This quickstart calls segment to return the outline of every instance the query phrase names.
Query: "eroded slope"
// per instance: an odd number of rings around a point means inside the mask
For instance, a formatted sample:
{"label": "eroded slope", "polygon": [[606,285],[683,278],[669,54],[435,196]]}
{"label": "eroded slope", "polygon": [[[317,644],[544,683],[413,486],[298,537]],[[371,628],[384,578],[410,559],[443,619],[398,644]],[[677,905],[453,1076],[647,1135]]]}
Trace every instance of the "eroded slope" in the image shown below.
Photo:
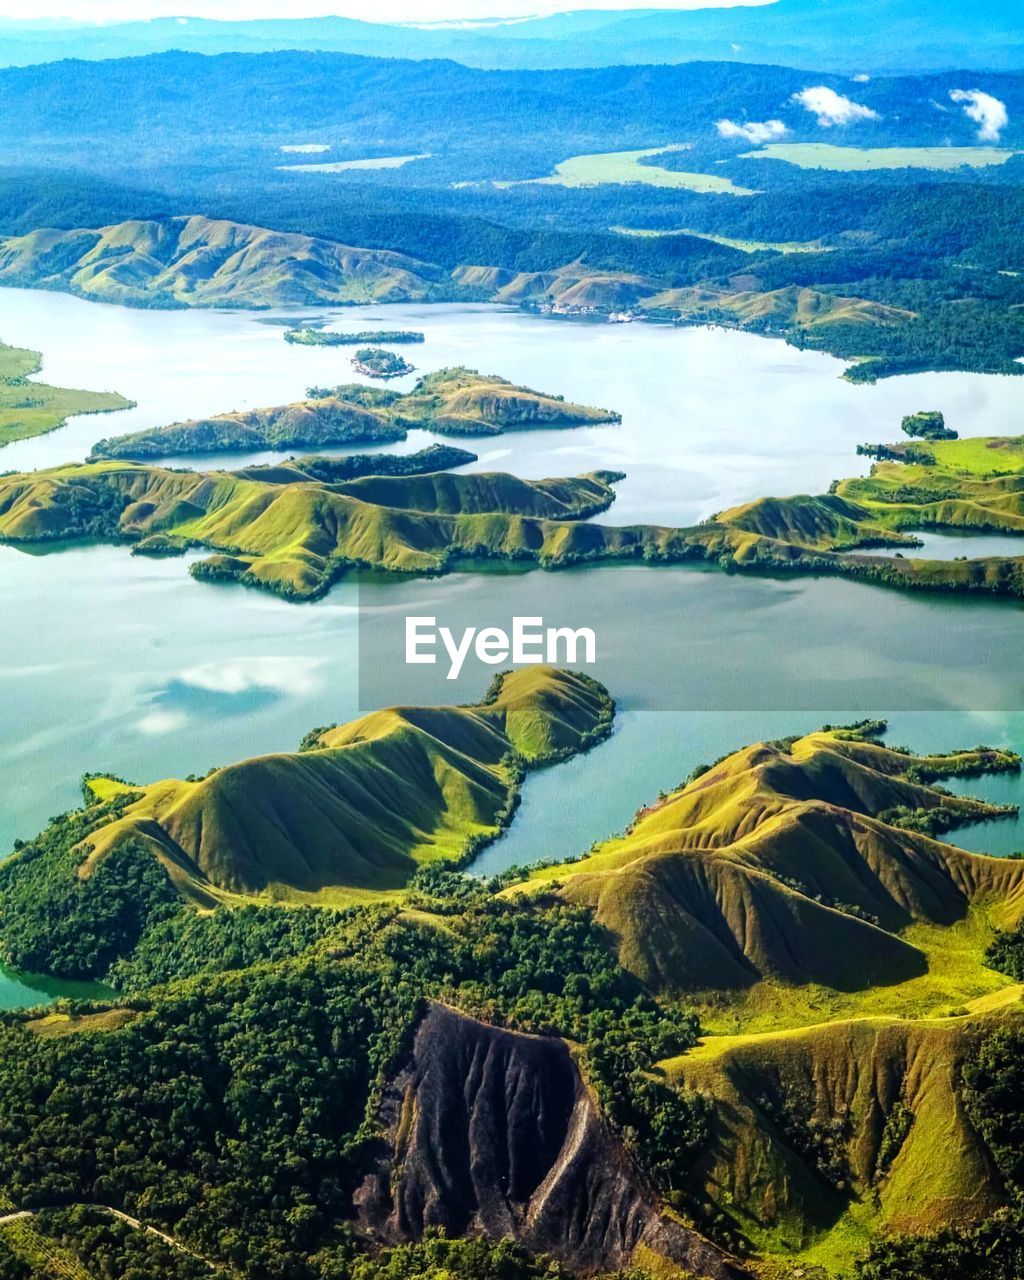
{"label": "eroded slope", "polygon": [[385,1091],[379,1115],[387,1136],[377,1164],[356,1195],[361,1228],[388,1242],[420,1238],[428,1228],[442,1228],[452,1235],[483,1234],[496,1239],[512,1237],[533,1252],[549,1254],[584,1272],[617,1268],[654,1259],[673,1264],[689,1274],[721,1280],[749,1275],[734,1259],[665,1213],[650,1185],[604,1122],[564,1041],[520,1034],[484,1024],[434,1003],[419,1025],[408,1057]]}

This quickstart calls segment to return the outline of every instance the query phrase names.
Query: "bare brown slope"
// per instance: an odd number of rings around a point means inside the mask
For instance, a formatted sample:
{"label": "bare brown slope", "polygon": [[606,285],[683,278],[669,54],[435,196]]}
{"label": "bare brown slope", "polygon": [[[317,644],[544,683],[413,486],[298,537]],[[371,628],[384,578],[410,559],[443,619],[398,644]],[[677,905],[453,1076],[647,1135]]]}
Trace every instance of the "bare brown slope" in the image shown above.
{"label": "bare brown slope", "polygon": [[872,743],[820,733],[787,746],[761,744],[735,754],[638,817],[631,829],[581,862],[544,871],[531,883],[539,887],[556,878],[564,897],[596,908],[598,919],[617,935],[622,962],[656,991],[705,991],[742,988],[767,978],[791,984],[817,983],[843,992],[902,982],[926,972],[926,956],[898,934],[913,923],[949,925],[964,918],[973,903],[989,903],[999,924],[1013,924],[1024,909],[1024,864],[974,855],[891,821],[899,810],[927,816],[935,810],[946,824],[994,814],[992,808],[915,780],[961,767],[1019,767],[1015,757],[970,752],[954,758],[917,759]]}
{"label": "bare brown slope", "polygon": [[443,1228],[451,1235],[482,1234],[497,1239],[511,1236],[532,1252],[550,1254],[585,1272],[628,1266],[638,1250],[650,1250],[696,1276],[727,1280],[748,1275],[729,1255],[666,1215],[649,1185],[603,1122],[564,1041],[499,1030],[433,1003],[419,1026],[408,1059],[385,1089],[379,1115],[388,1133],[375,1168],[368,1173],[356,1197],[361,1228],[380,1241],[419,1239],[428,1228]]}

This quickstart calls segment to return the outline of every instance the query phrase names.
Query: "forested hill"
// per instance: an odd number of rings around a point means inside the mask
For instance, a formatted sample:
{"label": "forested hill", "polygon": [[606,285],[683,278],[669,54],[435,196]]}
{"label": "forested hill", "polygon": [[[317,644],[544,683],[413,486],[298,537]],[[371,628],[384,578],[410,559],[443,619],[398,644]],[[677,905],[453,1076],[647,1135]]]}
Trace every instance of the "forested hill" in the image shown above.
{"label": "forested hill", "polygon": [[448,57],[473,66],[499,68],[587,67],[620,63],[679,62],[700,58],[859,70],[1024,67],[1024,34],[1017,7],[1001,0],[964,4],[951,0],[850,0],[838,6],[825,0],[772,0],[768,3],[688,10],[582,11],[511,23],[482,16],[478,22],[442,26],[386,25],[336,17],[295,20],[223,22],[192,18],[185,24],[174,18],[92,27],[83,24],[58,28],[21,23],[0,26],[0,63],[24,65],[71,57],[102,59],[178,49],[207,53],[308,49],[421,58]]}
{"label": "forested hill", "polygon": [[[1004,102],[1009,122],[999,135],[1001,147],[1024,145],[1024,75],[988,72],[981,80],[955,72],[854,81],[848,77],[776,67],[706,62],[675,66],[614,67],[585,71],[480,71],[448,61],[418,62],[310,52],[283,52],[257,56],[172,53],[97,63],[70,61],[0,72],[0,151],[24,161],[28,141],[36,158],[65,147],[78,163],[98,164],[82,147],[108,150],[116,139],[120,164],[177,139],[193,152],[204,141],[215,152],[241,145],[357,144],[361,154],[437,154],[479,147],[484,139],[507,150],[505,177],[536,176],[516,173],[516,153],[546,154],[555,159],[578,153],[716,139],[717,120],[781,120],[792,138],[871,146],[893,144],[969,146],[977,143],[978,124],[949,100],[950,91],[981,89]],[[866,112],[848,124],[820,125],[817,114],[792,96],[818,86],[851,98]],[[331,160],[347,158],[340,149]]]}

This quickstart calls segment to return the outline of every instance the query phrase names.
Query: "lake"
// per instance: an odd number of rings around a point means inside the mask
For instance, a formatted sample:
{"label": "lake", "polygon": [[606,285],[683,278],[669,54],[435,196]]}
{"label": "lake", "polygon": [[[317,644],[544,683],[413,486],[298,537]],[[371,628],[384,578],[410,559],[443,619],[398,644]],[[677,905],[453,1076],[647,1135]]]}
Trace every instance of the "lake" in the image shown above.
{"label": "lake", "polygon": [[[0,628],[0,852],[79,801],[78,780],[87,769],[107,770],[140,782],[295,746],[311,726],[346,719],[382,701],[467,701],[481,694],[492,672],[476,665],[453,686],[440,669],[404,667],[395,647],[402,617],[427,611],[454,625],[489,625],[523,614],[593,625],[601,642],[597,670],[620,702],[616,733],[589,757],[529,777],[513,830],[479,859],[480,870],[578,852],[624,825],[640,804],[683,779],[696,764],[753,740],[874,714],[890,718],[892,739],[926,751],[985,741],[1024,747],[1024,673],[1020,660],[1021,609],[1013,602],[907,594],[836,579],[730,576],[698,568],[599,567],[558,572],[455,574],[434,581],[340,583],[325,600],[299,607],[243,588],[196,583],[187,573],[189,559],[132,558],[124,547],[78,546],[65,551],[0,548],[5,627]],[[939,408],[963,436],[1019,431],[1024,382],[980,375],[915,375],[860,388],[840,381],[841,362],[757,337],[719,330],[559,322],[492,307],[399,307],[293,314],[290,319],[328,318],[332,326],[418,328],[428,339],[409,356],[424,371],[459,362],[624,414],[621,426],[519,433],[471,444],[482,456],[474,468],[503,468],[532,477],[610,467],[628,472],[606,521],[691,523],[729,505],[771,492],[823,491],[832,478],[863,470],[856,444],[897,438],[903,414]],[[58,384],[117,390],[139,402],[133,411],[76,420],[63,430],[0,450],[0,468],[32,468],[77,459],[101,436],[181,418],[296,399],[307,384],[353,380],[346,349],[286,345],[274,316],[232,313],[129,311],[46,292],[0,290],[0,339],[44,351],[43,377]],[[955,836],[965,846],[1005,854],[1024,847],[1019,821],[976,826]],[[14,976],[0,982],[0,1004],[34,1003],[47,990]],[[1023,790],[1015,777],[957,784],[977,794],[1016,801]],[[419,431],[395,448],[410,452],[432,439]]]}
{"label": "lake", "polygon": [[[291,324],[326,318],[332,328],[355,330],[379,327],[420,329],[427,341],[404,351],[421,373],[460,364],[622,413],[622,425],[528,432],[468,442],[481,459],[471,470],[508,469],[528,478],[572,474],[603,467],[628,473],[604,522],[691,524],[726,507],[768,494],[824,492],[833,478],[865,473],[869,460],[855,456],[857,443],[899,440],[902,416],[923,409],[938,409],[961,435],[1012,434],[1020,429],[1024,379],[944,373],[892,378],[867,387],[841,381],[843,363],[827,355],[799,351],[779,341],[723,329],[601,324],[554,320],[493,306],[402,305],[288,314]],[[352,348],[307,347],[285,343],[280,313],[130,310],[45,291],[0,289],[0,339],[43,351],[42,378],[60,385],[117,391],[137,402],[137,409],[76,420],[60,431],[0,449],[0,469],[32,469],[82,459],[97,438],[211,413],[279,404],[302,398],[307,385],[365,380],[351,370]],[[413,452],[436,437],[416,431],[391,450]],[[171,465],[237,465],[243,457],[170,460]],[[280,452],[243,455],[245,462],[277,460]],[[413,374],[387,385],[405,391],[416,381]]]}

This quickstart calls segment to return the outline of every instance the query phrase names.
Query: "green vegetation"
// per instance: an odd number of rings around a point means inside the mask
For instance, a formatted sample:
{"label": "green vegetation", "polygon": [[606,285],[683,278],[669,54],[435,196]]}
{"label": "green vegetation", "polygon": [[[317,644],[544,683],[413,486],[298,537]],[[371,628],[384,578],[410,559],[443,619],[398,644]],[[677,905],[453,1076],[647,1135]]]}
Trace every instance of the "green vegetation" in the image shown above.
{"label": "green vegetation", "polygon": [[[945,561],[913,558],[914,530],[939,528],[1024,534],[1024,509],[1019,477],[1024,467],[1024,448],[1019,437],[961,440],[922,440],[860,449],[884,458],[867,476],[836,481],[827,495],[766,498],[732,508],[693,528],[591,524],[585,518],[610,506],[618,473],[598,472],[570,479],[525,482],[504,474],[394,473],[335,481],[333,465],[296,463],[205,475],[131,464],[95,463],[0,478],[0,538],[14,543],[97,537],[133,542],[136,553],[165,553],[201,545],[217,553],[191,567],[196,577],[242,582],[300,600],[317,596],[355,567],[422,575],[444,573],[455,561],[500,560],[531,562],[548,569],[603,560],[711,564],[730,571],[837,573],[892,587],[1009,596],[1024,596],[1024,554]],[[466,401],[494,421],[529,421],[537,413],[575,412],[575,407],[477,376],[450,371],[421,379],[409,396],[363,389],[403,423],[429,422],[471,430]],[[909,554],[883,558],[870,554],[876,548],[905,549]],[[331,399],[314,404],[350,404]]]}
{"label": "green vegetation", "polygon": [[[376,1167],[391,1132],[386,1093],[408,1059],[414,1030],[427,1035],[440,1019],[445,1049],[485,1052],[499,1087],[505,1070],[526,1089],[506,1118],[509,1147],[527,1158],[506,1193],[514,1204],[529,1196],[562,1142],[571,1150],[574,1117],[586,1124],[600,1159],[583,1183],[571,1171],[560,1189],[567,1198],[608,1195],[604,1183],[635,1212],[658,1216],[657,1203],[618,1149],[624,1139],[641,1160],[672,1133],[672,1159],[678,1167],[702,1123],[690,1103],[643,1069],[656,1055],[692,1044],[695,1024],[684,1012],[665,1013],[618,969],[589,913],[560,906],[526,910],[491,899],[437,925],[390,912],[359,912],[342,920],[312,951],[239,971],[225,955],[222,974],[188,977],[128,997],[132,1017],[106,1030],[83,1028],[56,1038],[41,1034],[38,1016],[8,1016],[0,1027],[0,1093],[7,1123],[0,1149],[0,1177],[16,1205],[108,1203],[171,1235],[181,1246],[234,1272],[276,1280],[359,1276],[374,1280],[424,1274],[411,1268],[450,1262],[445,1277],[563,1277],[557,1264],[533,1262],[521,1248],[431,1240],[367,1258],[364,1243],[390,1234],[380,1208],[353,1195]],[[125,1254],[159,1254],[156,1242],[135,1241],[87,1208],[41,1213],[32,1223],[73,1252],[84,1235],[116,1269]],[[505,1025],[549,1036],[553,1029],[573,1034],[592,1081],[611,1110],[630,1119],[619,1138],[598,1117],[561,1041],[511,1036],[449,1010],[454,1003]],[[655,1261],[677,1243],[706,1252],[718,1277],[728,1275],[720,1252],[667,1219],[640,1257]],[[557,1217],[543,1228],[512,1227],[534,1247],[573,1261]],[[458,1105],[453,1075],[418,1080],[418,1106]],[[598,1265],[624,1261],[615,1228],[590,1229]],[[436,1199],[434,1223],[460,1229],[458,1188]],[[462,1156],[457,1124],[441,1136],[435,1158],[455,1168]],[[477,1128],[466,1153],[486,1162],[490,1137]],[[395,1167],[395,1195],[412,1172]],[[446,1001],[421,1017],[424,998]],[[191,957],[170,950],[183,971]]]}
{"label": "green vegetation", "polygon": [[342,400],[335,397],[321,397],[288,405],[216,415],[209,418],[190,420],[100,440],[93,445],[91,458],[129,458],[143,460],[193,453],[244,452],[301,447],[322,447],[370,442],[381,443],[404,439],[406,432],[384,415],[363,407],[354,400]]}
{"label": "green vegetation", "polygon": [[1004,164],[1018,153],[1014,151],[988,147],[955,147],[947,146],[862,148],[821,143],[771,143],[756,151],[745,153],[742,158],[780,160],[804,169],[820,169],[840,171],[860,171],[916,168],[948,171],[963,167],[980,168]]}
{"label": "green vegetation", "polygon": [[404,255],[361,249],[306,235],[277,233],[263,228],[195,216],[131,221],[97,230],[41,230],[4,240],[0,284],[62,289],[90,299],[139,306],[176,307],[185,306],[267,308],[280,306],[452,299],[459,293],[433,266]]}
{"label": "green vegetation", "polygon": [[363,347],[356,351],[352,361],[353,367],[359,372],[371,377],[382,379],[389,379],[414,372],[414,366],[399,355],[379,347]]}
{"label": "green vegetation", "polygon": [[116,393],[70,390],[51,386],[29,379],[42,368],[41,353],[0,344],[0,448],[9,443],[43,434],[63,426],[69,417],[81,414],[111,412],[132,407],[132,403]]}
{"label": "green vegetation", "polygon": [[289,459],[285,462],[250,467],[238,473],[248,478],[269,483],[293,483],[311,480],[331,484],[367,476],[411,476],[449,470],[478,461],[477,454],[451,445],[433,444],[412,454],[354,454],[335,456],[305,456]]}
{"label": "green vegetation", "polygon": [[296,345],[319,346],[362,345],[369,342],[380,344],[412,344],[425,342],[424,333],[414,331],[394,330],[370,330],[355,332],[340,332],[311,327],[305,328],[287,330],[284,335],[285,341]]}
{"label": "green vegetation", "polygon": [[1024,1033],[1019,1019],[994,1028],[974,1043],[962,1068],[962,1093],[966,1110],[985,1144],[1016,1203],[979,1223],[954,1223],[924,1238],[887,1240],[873,1244],[867,1258],[857,1264],[858,1280],[941,1280],[952,1275],[970,1280],[1015,1280],[1024,1265],[1024,1223],[1021,1219],[1020,1196],[1024,1186],[1024,1166],[1021,1159],[1024,1118],[1021,1068]]}
{"label": "green vegetation", "polygon": [[590,906],[617,938],[622,965],[656,992],[731,993],[727,1014],[713,1015],[716,1001],[709,996],[708,1018],[738,1031],[775,1025],[781,1008],[791,1023],[815,1020],[790,987],[830,988],[827,1007],[836,1018],[866,1012],[933,1011],[947,1001],[981,996],[1009,985],[985,966],[975,939],[971,971],[952,992],[927,955],[949,925],[969,917],[974,903],[1004,922],[1015,920],[1014,893],[1024,881],[1024,868],[1012,861],[980,858],[888,820],[897,806],[921,815],[941,814],[944,828],[1002,815],[1004,809],[948,792],[924,780],[953,770],[1020,770],[1020,758],[986,748],[937,759],[908,756],[872,741],[824,731],[778,745],[760,744],[730,756],[639,814],[625,834],[601,845],[580,861],[533,871],[528,887]]}
{"label": "green vegetation", "polygon": [[[248,760],[195,782],[100,788],[86,808],[57,822],[0,869],[0,935],[28,949],[39,967],[105,975],[122,998],[0,1018],[0,1182],[17,1208],[54,1205],[18,1227],[74,1263],[85,1241],[117,1278],[171,1247],[87,1206],[108,1205],[172,1236],[184,1280],[194,1258],[268,1280],[409,1280],[425,1271],[477,1280],[565,1279],[561,1265],[737,1277],[733,1262],[663,1209],[659,1198],[728,1247],[768,1262],[847,1271],[857,1257],[868,1280],[992,1239],[996,1259],[1016,1237],[998,1230],[1020,1172],[1020,986],[985,962],[986,947],[1020,926],[1024,863],[969,854],[887,816],[943,814],[942,827],[999,816],[1000,809],[936,786],[934,780],[1021,768],[1017,755],[988,746],[924,758],[883,745],[878,720],[755,745],[707,766],[581,860],[483,881],[457,873],[464,856],[510,817],[522,768],[582,750],[609,730],[610,699],[586,678],[537,668],[502,676],[476,708],[401,708],[309,734],[301,754]],[[628,1246],[615,1245],[613,1204],[639,1226]],[[420,1237],[427,1225],[507,1243]],[[486,1190],[505,1180],[513,1209],[493,1210]],[[565,1232],[580,1203],[594,1207],[582,1236]],[[638,1183],[623,1146],[658,1190]],[[328,872],[314,898],[308,869]]]}
{"label": "green vegetation", "polygon": [[[550,177],[523,180],[536,185],[559,185],[573,188],[635,183],[664,188],[691,190],[703,194],[727,194],[737,196],[750,196],[758,193],[733,183],[731,179],[705,173],[680,171],[645,162],[673,152],[688,150],[686,145],[574,156],[555,165],[555,173]],[[514,184],[495,182],[496,187],[506,187]]]}
{"label": "green vegetation", "polygon": [[[620,420],[616,412],[577,404],[462,367],[442,369],[420,378],[407,395],[352,383],[331,388],[309,387],[306,401],[271,408],[225,414],[158,427],[99,441],[93,448],[92,457],[143,460],[193,453],[237,452],[405,439],[409,428],[424,428],[441,434],[494,435],[517,429],[584,426]],[[408,372],[400,358],[381,351],[369,360],[372,367]],[[356,352],[357,363],[367,353]]]}
{"label": "green vegetation", "polygon": [[[182,897],[203,907],[263,898],[340,905],[387,898],[408,885],[418,867],[435,863],[461,865],[501,832],[514,815],[523,772],[584,751],[611,731],[613,704],[605,691],[588,677],[532,667],[501,677],[489,699],[476,708],[402,708],[378,712],[347,725],[318,731],[303,743],[301,753],[264,756],[214,771],[199,781],[166,780],[120,794],[54,820],[44,833],[0,867],[0,934],[7,959],[18,967],[67,975],[100,976],[178,909]],[[274,937],[267,946],[293,945]]]}
{"label": "green vegetation", "polygon": [[927,440],[958,440],[958,433],[945,425],[944,415],[938,411],[923,411],[914,414],[905,416],[902,421],[901,426],[906,435]]}
{"label": "green vegetation", "polygon": [[131,543],[136,554],[166,554],[201,545],[217,553],[191,567],[194,577],[238,582],[298,600],[316,598],[347,572],[364,567],[397,574],[435,575],[447,571],[454,561],[498,559],[556,565],[574,563],[603,554],[635,556],[659,531],[601,529],[581,522],[611,504],[619,473],[601,472],[570,479],[524,481],[499,473],[368,476],[337,483],[311,482],[303,472],[278,467],[270,473],[199,473],[111,461],[0,478],[0,539],[21,544],[95,537]]}

